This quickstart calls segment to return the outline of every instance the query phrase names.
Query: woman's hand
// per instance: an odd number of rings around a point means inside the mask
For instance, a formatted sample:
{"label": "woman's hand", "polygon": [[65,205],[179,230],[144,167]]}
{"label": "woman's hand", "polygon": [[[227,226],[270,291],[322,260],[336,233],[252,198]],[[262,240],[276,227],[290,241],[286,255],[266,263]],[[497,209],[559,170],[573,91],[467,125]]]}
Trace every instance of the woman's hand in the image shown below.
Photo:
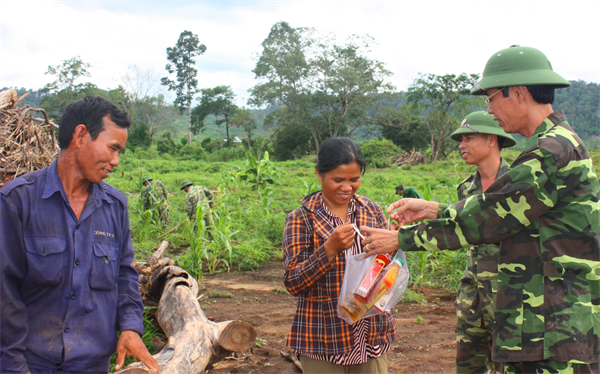
{"label": "woman's hand", "polygon": [[390,231],[392,230],[372,228],[367,226],[361,226],[360,231],[366,237],[362,242],[364,252],[369,256],[377,254],[394,252],[399,249],[398,236],[398,230]]}
{"label": "woman's hand", "polygon": [[[420,221],[424,219],[434,219],[438,217],[439,203],[422,199],[406,198],[398,201],[392,204],[387,208],[387,212],[390,213],[389,219],[393,219],[397,221],[400,226],[411,223]],[[395,208],[399,209],[392,213]]]}
{"label": "woman's hand", "polygon": [[324,244],[325,250],[327,254],[329,262],[333,261],[337,256],[341,252],[349,248],[353,245],[356,233],[352,225],[353,224],[349,222],[335,228],[330,236]]}

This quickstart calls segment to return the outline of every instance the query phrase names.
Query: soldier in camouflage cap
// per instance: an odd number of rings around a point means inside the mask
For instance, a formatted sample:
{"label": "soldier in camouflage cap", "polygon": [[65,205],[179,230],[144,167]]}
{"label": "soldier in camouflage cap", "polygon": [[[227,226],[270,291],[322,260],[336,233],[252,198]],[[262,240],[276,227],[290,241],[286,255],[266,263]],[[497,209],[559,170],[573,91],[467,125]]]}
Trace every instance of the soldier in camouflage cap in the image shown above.
{"label": "soldier in camouflage cap", "polygon": [[[457,323],[456,327],[457,341],[456,372],[460,374],[465,373],[488,373],[494,370],[492,359],[492,334],[494,315],[495,294],[497,290],[498,244],[483,244],[469,247],[466,266],[456,298],[457,314]],[[457,194],[459,200],[485,192],[492,183],[507,171],[509,166],[501,155],[501,149],[514,146],[516,140],[510,135],[505,133],[491,115],[484,111],[470,113],[461,123],[460,127],[451,134],[451,138],[458,142],[461,154],[466,163],[477,167],[477,172],[458,185]],[[440,204],[440,208],[443,209],[449,205]]]}
{"label": "soldier in camouflage cap", "polygon": [[163,227],[166,226],[168,219],[168,211],[167,194],[166,189],[162,182],[158,180],[153,184],[153,178],[149,176],[145,176],[141,179],[144,186],[145,186],[141,194],[144,212],[155,207],[157,207]]}
{"label": "soldier in camouflage cap", "polygon": [[185,208],[190,220],[196,220],[197,209],[199,205],[203,205],[204,214],[204,218],[207,228],[213,225],[211,209],[213,205],[212,201],[213,197],[212,192],[203,186],[193,186],[193,182],[186,180],[181,183],[180,189],[185,191],[187,193],[185,197]]}
{"label": "soldier in camouflage cap", "polygon": [[[564,111],[553,111],[554,89],[568,86],[569,82],[553,72],[548,59],[537,49],[513,46],[495,54],[489,59],[480,82],[472,94],[487,94],[488,111],[507,133],[518,133],[528,138],[525,149],[502,176],[482,195],[473,196],[449,206],[440,213],[441,218],[399,230],[396,237],[388,232],[366,228],[362,230],[369,235],[364,242],[369,253],[391,252],[400,245],[404,251],[452,249],[501,241],[498,271],[498,290],[496,299],[493,344],[493,360],[501,364],[503,373],[599,373],[600,354],[600,185],[586,146],[568,124]],[[414,222],[427,218],[435,218],[438,214],[419,200],[402,200],[389,206],[388,211],[400,208],[389,217],[404,222]]]}

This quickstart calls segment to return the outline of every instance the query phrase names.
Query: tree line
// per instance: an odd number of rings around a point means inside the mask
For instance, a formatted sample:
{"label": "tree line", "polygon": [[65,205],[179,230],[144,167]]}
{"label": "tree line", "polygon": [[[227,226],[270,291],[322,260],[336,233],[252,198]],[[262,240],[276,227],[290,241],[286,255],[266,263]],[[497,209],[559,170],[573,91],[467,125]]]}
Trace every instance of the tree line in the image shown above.
{"label": "tree line", "polygon": [[[291,159],[318,151],[321,143],[329,137],[348,136],[360,140],[376,138],[388,139],[403,151],[419,150],[429,155],[432,162],[457,148],[448,138],[467,113],[485,109],[483,98],[468,95],[470,88],[479,78],[478,74],[442,75],[420,73],[405,92],[397,91],[389,81],[392,74],[382,62],[370,57],[373,37],[353,35],[341,42],[335,34],[323,34],[312,28],[294,28],[286,22],[277,22],[264,40],[253,72],[258,83],[249,89],[248,109],[236,105],[236,95],[228,85],[199,89],[195,59],[206,53],[207,48],[190,30],[182,32],[175,46],[167,48],[166,77],[152,70],[142,71],[135,66],[129,67],[118,88],[105,90],[89,82],[81,83],[82,79],[90,77],[90,65],[76,56],[56,66],[49,66],[46,74],[54,76],[55,80],[38,91],[19,89],[19,96],[31,92],[21,103],[45,109],[50,116],[57,119],[69,102],[91,94],[102,95],[128,111],[133,123],[128,142],[129,147],[158,145],[162,151],[167,152],[187,146],[187,154],[201,154],[188,148],[195,147],[211,150],[239,145],[233,142],[229,131],[234,126],[246,136],[241,146],[255,150],[255,155],[267,149],[279,160]],[[571,87],[556,91],[554,108],[565,110],[573,127],[585,141],[600,140],[600,89],[596,83],[573,81]],[[215,142],[210,139],[195,139],[211,126],[224,127],[226,137]],[[166,101],[163,86],[174,92],[176,97],[173,103]],[[178,142],[172,138],[181,135],[182,128],[186,135]],[[260,129],[268,136],[255,134]]]}

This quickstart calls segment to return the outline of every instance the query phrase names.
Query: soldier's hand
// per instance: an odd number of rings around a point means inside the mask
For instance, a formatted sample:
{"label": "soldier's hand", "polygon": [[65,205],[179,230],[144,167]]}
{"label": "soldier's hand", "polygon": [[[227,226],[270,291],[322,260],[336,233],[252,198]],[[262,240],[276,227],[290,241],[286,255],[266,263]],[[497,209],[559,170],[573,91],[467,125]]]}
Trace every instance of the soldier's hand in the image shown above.
{"label": "soldier's hand", "polygon": [[334,229],[330,236],[324,244],[324,246],[330,262],[337,257],[337,254],[352,246],[353,244],[356,233],[355,232],[352,223],[349,222],[339,226]]}
{"label": "soldier's hand", "polygon": [[117,344],[117,357],[115,367],[115,371],[120,370],[124,362],[126,355],[132,355],[144,363],[149,369],[161,374],[160,368],[155,358],[150,354],[138,333],[134,331],[122,331]]}
{"label": "soldier's hand", "polygon": [[362,240],[363,250],[368,256],[385,253],[390,253],[399,249],[398,235],[398,231],[393,231],[391,230],[374,228],[366,226],[361,226],[360,231],[366,238]]}
{"label": "soldier's hand", "polygon": [[[387,212],[390,213],[389,219],[394,219],[402,226],[409,223],[420,221],[424,219],[433,219],[437,218],[439,207],[439,203],[422,199],[406,198],[398,201],[392,204],[387,208]],[[394,212],[392,211],[397,208],[399,209]]]}

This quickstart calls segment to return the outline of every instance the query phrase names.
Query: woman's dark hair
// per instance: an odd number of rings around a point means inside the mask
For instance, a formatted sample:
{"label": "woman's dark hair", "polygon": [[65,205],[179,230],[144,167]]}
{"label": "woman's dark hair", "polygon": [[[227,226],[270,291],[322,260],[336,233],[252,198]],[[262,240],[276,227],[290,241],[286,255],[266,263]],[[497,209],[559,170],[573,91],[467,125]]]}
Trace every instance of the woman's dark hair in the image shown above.
{"label": "woman's dark hair", "polygon": [[322,144],[318,154],[318,158],[315,167],[321,174],[325,174],[341,165],[347,165],[356,162],[360,165],[361,174],[364,173],[366,162],[363,156],[359,145],[354,141],[345,137],[338,137],[325,140]]}
{"label": "woman's dark hair", "polygon": [[73,102],[67,106],[61,118],[59,125],[59,133],[58,137],[59,147],[64,150],[68,148],[75,129],[79,124],[85,124],[93,142],[98,136],[104,129],[103,119],[107,114],[113,122],[120,128],[128,128],[131,124],[126,111],[120,109],[107,99],[100,96],[88,96],[84,98]]}

